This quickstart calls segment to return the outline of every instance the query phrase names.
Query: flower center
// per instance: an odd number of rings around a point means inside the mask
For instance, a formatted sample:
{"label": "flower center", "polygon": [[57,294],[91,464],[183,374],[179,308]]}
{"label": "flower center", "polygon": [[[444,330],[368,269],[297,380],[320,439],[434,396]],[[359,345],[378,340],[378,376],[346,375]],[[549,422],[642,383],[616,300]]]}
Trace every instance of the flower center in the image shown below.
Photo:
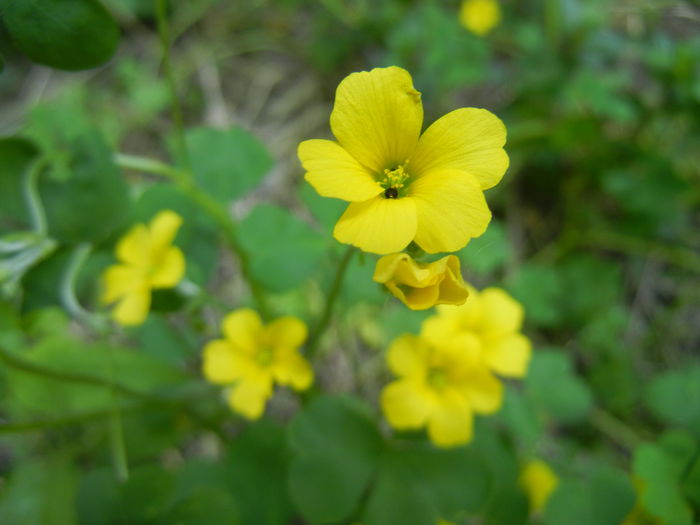
{"label": "flower center", "polygon": [[255,360],[260,367],[265,367],[269,366],[272,362],[274,357],[273,350],[267,347],[262,348],[256,353]]}
{"label": "flower center", "polygon": [[409,179],[409,175],[405,169],[407,162],[393,168],[384,170],[384,178],[379,182],[380,186],[384,188],[383,196],[387,199],[396,199],[405,194],[405,188],[407,179]]}
{"label": "flower center", "polygon": [[447,385],[447,377],[445,371],[441,368],[430,368],[428,372],[427,381],[429,385],[433,388],[437,390],[441,389]]}

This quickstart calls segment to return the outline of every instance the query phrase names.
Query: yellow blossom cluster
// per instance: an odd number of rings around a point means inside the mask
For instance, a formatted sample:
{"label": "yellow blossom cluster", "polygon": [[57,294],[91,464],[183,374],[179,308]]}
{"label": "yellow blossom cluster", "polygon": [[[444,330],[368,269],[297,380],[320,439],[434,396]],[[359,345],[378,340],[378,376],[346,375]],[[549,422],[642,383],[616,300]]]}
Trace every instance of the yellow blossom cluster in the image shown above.
{"label": "yellow blossom cluster", "polygon": [[389,423],[396,429],[405,430],[427,428],[430,439],[438,446],[449,447],[468,442],[472,436],[473,414],[492,414],[502,406],[503,387],[496,374],[508,377],[521,377],[525,375],[531,352],[530,341],[519,332],[523,321],[523,308],[504,291],[496,288],[490,288],[480,292],[472,289],[468,300],[462,306],[440,306],[437,314],[424,320],[420,335],[403,335],[394,341],[387,352],[388,367],[398,378],[384,388],[381,397],[382,409]]}

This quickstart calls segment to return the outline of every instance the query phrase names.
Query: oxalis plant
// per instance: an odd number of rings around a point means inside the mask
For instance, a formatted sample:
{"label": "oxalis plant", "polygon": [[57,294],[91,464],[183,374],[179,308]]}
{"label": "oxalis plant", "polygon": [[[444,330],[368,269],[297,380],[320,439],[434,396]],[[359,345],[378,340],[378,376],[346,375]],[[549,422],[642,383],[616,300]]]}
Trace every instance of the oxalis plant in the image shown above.
{"label": "oxalis plant", "polygon": [[[567,354],[551,349],[535,350],[523,326],[529,314],[527,301],[493,281],[465,282],[464,251],[483,236],[495,239],[488,191],[510,178],[507,130],[501,118],[486,109],[456,106],[433,122],[425,122],[421,90],[428,90],[402,66],[370,67],[373,61],[345,71],[336,87],[325,138],[306,137],[298,145],[296,163],[304,210],[258,203],[251,197],[274,164],[264,142],[239,126],[224,130],[185,126],[183,89],[170,50],[183,21],[173,18],[166,0],[156,0],[149,9],[157,38],[160,69],[154,100],[162,95],[169,133],[155,138],[158,155],[136,143],[115,149],[97,125],[72,119],[70,106],[0,139],[1,192],[0,281],[0,388],[7,395],[0,412],[0,449],[9,458],[0,473],[0,523],[63,524],[351,524],[377,525],[691,523],[700,484],[697,435],[674,430],[652,441],[599,405]],[[28,61],[67,71],[120,67],[118,24],[109,10],[95,0],[8,0],[0,9],[8,45]],[[476,42],[498,29],[503,9],[496,0],[468,0],[451,7],[454,26]],[[572,446],[556,442],[559,425],[582,424],[587,441],[601,435],[612,444],[585,457],[594,466],[582,475],[568,461]],[[658,407],[680,384],[664,379],[654,385]],[[352,20],[342,3],[324,2],[335,17]],[[491,241],[480,244],[475,256],[488,260],[497,248]],[[624,469],[609,459],[620,450],[628,463]],[[685,251],[679,257],[691,266],[698,261]],[[532,288],[552,289],[546,276]]]}

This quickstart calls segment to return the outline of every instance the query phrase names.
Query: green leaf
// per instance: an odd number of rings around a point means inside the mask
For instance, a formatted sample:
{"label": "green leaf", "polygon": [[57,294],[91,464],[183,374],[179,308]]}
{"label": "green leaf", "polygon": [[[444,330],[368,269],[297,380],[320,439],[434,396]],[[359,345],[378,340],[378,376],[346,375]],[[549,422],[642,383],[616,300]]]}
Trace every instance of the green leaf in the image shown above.
{"label": "green leaf", "polygon": [[114,514],[117,519],[117,523],[157,523],[157,521],[167,508],[175,482],[173,474],[159,466],[151,464],[142,466],[132,470],[127,481],[119,487],[118,499]]}
{"label": "green leaf", "polygon": [[575,423],[584,419],[592,403],[592,396],[586,384],[575,375],[571,361],[565,353],[552,350],[541,350],[534,353],[525,382],[526,392],[536,407],[540,408],[557,421],[564,423]]}
{"label": "green leaf", "polygon": [[0,8],[6,28],[19,49],[32,60],[58,69],[78,70],[96,67],[107,61],[115,52],[119,39],[119,29],[115,21],[97,0],[6,0]]}
{"label": "green leaf", "polygon": [[288,453],[284,429],[278,425],[266,420],[261,420],[251,425],[238,436],[230,446],[226,466],[228,477],[227,483],[239,506],[241,523],[247,525],[285,525],[289,523],[292,512],[285,481],[287,477]]}
{"label": "green leaf", "polygon": [[104,467],[88,471],[82,475],[76,497],[75,505],[78,516],[78,520],[81,525],[111,525],[119,497],[119,488],[114,471],[111,467]]}
{"label": "green leaf", "polygon": [[319,233],[284,209],[271,205],[259,205],[240,225],[239,232],[241,243],[251,259],[253,277],[272,291],[281,292],[297,286],[310,277],[315,274],[326,249],[326,241]]}
{"label": "green leaf", "polygon": [[2,189],[0,193],[0,233],[24,230],[28,230],[31,226],[26,204],[23,193],[23,179],[26,171],[38,153],[36,147],[29,141],[14,137],[0,139],[0,165],[2,169],[0,173],[0,185]]}
{"label": "green leaf", "polygon": [[668,424],[688,427],[700,432],[700,366],[692,365],[660,374],[652,382],[648,384],[645,397],[648,405],[652,412],[662,421]]}
{"label": "green leaf", "polygon": [[208,128],[196,128],[187,131],[186,141],[195,178],[199,185],[207,191],[211,196],[224,203],[239,197],[256,186],[273,165],[273,160],[263,144],[255,137],[241,128],[235,127],[225,131]]}
{"label": "green leaf", "polygon": [[236,525],[240,522],[237,517],[237,505],[232,495],[222,487],[214,486],[196,488],[191,493],[175,502],[169,510],[162,515],[160,523],[164,525],[170,524],[185,525]]}
{"label": "green leaf", "polygon": [[437,522],[440,518],[451,519],[460,514],[476,512],[486,504],[491,488],[491,478],[484,462],[477,452],[470,447],[464,447],[447,450],[436,450],[429,445],[419,444],[417,446],[388,451],[383,455],[378,477],[366,508],[362,522],[367,525],[421,525]]}
{"label": "green leaf", "polygon": [[563,315],[559,302],[562,291],[562,285],[560,277],[551,267],[527,263],[522,265],[517,273],[509,282],[507,287],[509,292],[524,306],[527,320],[544,327],[555,326],[561,322]]}
{"label": "green leaf", "polygon": [[307,183],[303,183],[299,189],[299,196],[309,209],[316,220],[322,225],[325,230],[327,235],[331,235],[337,221],[347,207],[348,203],[339,199],[329,198],[320,196],[312,186]]}
{"label": "green leaf", "polygon": [[377,464],[382,442],[375,424],[369,417],[368,409],[351,398],[335,397],[321,397],[316,399],[295,417],[291,425],[289,437],[291,445],[295,452],[289,472],[289,486],[292,499],[304,518],[312,523],[335,523],[349,519],[365,491]]}
{"label": "green leaf", "polygon": [[505,264],[510,256],[510,248],[505,229],[500,222],[493,220],[489,225],[486,231],[482,236],[472,240],[457,254],[461,260],[463,272],[468,276],[473,272],[480,275],[495,271],[501,269]]}
{"label": "green leaf", "polygon": [[86,132],[73,142],[73,153],[70,178],[64,181],[42,178],[39,184],[40,195],[46,209],[50,235],[58,240],[69,244],[84,242],[97,242],[101,241],[123,224],[126,218],[130,202],[127,185],[120,172],[113,162],[111,151],[98,132]]}

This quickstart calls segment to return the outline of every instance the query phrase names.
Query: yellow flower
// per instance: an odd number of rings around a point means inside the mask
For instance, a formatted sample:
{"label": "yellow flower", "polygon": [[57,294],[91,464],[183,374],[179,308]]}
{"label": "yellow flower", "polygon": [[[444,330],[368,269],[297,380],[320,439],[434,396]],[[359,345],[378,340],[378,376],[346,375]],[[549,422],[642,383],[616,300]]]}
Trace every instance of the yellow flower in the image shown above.
{"label": "yellow flower", "polygon": [[215,384],[232,385],[227,396],[227,401],[233,410],[252,420],[257,419],[263,414],[266,402],[272,396],[274,383],[290,386],[296,390],[306,390],[313,382],[313,372],[308,362],[297,351],[307,338],[307,328],[303,321],[293,316],[281,317],[264,326],[256,311],[249,309],[239,309],[226,316],[222,324],[224,339],[211,341],[204,349],[203,372],[207,380]]}
{"label": "yellow flower", "polygon": [[389,367],[398,379],[385,387],[381,395],[381,406],[388,421],[395,429],[406,430],[427,427],[429,437],[437,446],[448,447],[468,442],[472,436],[472,421],[474,413],[488,414],[498,410],[502,402],[502,384],[475,357],[473,349],[466,347],[443,347],[433,346],[418,336],[406,334],[393,341],[387,356]]}
{"label": "yellow flower", "polygon": [[367,252],[386,254],[402,251],[413,240],[427,253],[452,252],[461,249],[471,238],[479,236],[485,231],[491,216],[482,191],[499,183],[510,162],[503,148],[507,132],[502,122],[486,109],[460,108],[440,118],[422,133],[423,109],[419,92],[414,89],[410,73],[396,66],[350,74],[338,86],[329,125],[337,140],[306,140],[299,145],[298,154],[306,173],[305,178],[320,195],[350,201],[349,205],[335,226],[334,235],[338,241],[356,246]]}
{"label": "yellow flower", "polygon": [[557,476],[547,464],[541,460],[536,459],[528,462],[521,471],[519,482],[529,499],[531,513],[539,513],[544,509],[551,495],[557,487],[559,481]]}
{"label": "yellow flower", "polygon": [[461,275],[459,259],[453,255],[446,256],[437,261],[430,263],[421,263],[414,260],[406,253],[397,253],[382,257],[377,262],[373,279],[377,282],[385,284],[392,294],[413,310],[423,310],[438,304],[462,305],[468,297],[468,291]]}
{"label": "yellow flower", "polygon": [[136,225],[118,241],[115,253],[120,263],[107,268],[103,275],[103,288],[102,301],[106,304],[117,302],[116,306],[111,313],[115,321],[123,325],[139,325],[147,318],[150,307],[152,289],[170,288],[176,286],[183,277],[185,269],[185,259],[181,249],[171,245],[183,220],[176,212],[165,210],[160,212],[153,218],[148,226],[140,223]]}
{"label": "yellow flower", "polygon": [[495,373],[509,377],[521,377],[525,376],[531,355],[531,344],[528,338],[519,332],[522,325],[524,314],[522,306],[503,290],[498,288],[487,288],[480,292],[470,287],[468,300],[461,306],[438,306],[438,314],[423,321],[421,335],[434,344],[452,346],[468,345],[477,347],[482,362]]}
{"label": "yellow flower", "polygon": [[501,19],[501,12],[499,4],[496,0],[464,0],[461,6],[459,18],[462,25],[469,30],[479,36],[483,36],[489,32],[498,25]]}

